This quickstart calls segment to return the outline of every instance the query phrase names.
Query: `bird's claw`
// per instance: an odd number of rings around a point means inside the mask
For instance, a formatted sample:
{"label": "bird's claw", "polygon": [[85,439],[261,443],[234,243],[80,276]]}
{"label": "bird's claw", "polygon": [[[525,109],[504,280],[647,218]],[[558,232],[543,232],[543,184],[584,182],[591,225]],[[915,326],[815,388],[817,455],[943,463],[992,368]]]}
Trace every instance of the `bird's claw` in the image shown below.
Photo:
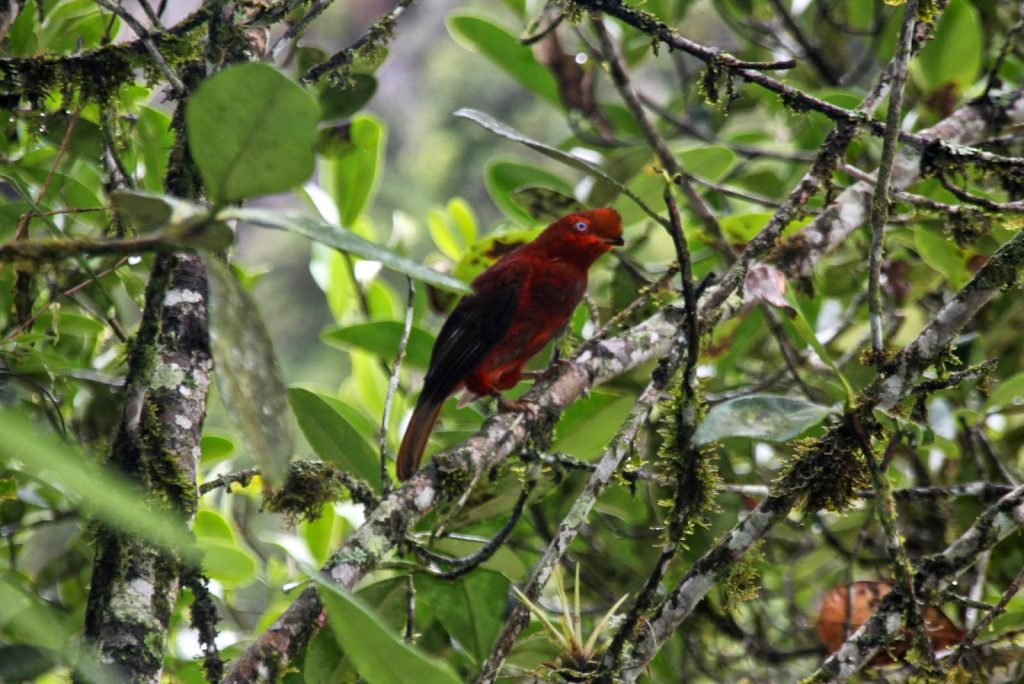
{"label": "bird's claw", "polygon": [[540,411],[539,407],[533,401],[520,401],[510,399],[499,393],[494,394],[498,406],[499,412],[517,412],[524,413],[527,419],[532,421],[539,417]]}

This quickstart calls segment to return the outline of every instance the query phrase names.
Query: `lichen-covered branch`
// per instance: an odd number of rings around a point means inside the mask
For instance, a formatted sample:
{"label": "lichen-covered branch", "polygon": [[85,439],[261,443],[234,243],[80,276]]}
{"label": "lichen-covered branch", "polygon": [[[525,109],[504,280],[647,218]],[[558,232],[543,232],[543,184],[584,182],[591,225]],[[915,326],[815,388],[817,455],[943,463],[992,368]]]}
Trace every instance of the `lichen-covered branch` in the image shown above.
{"label": "lichen-covered branch", "polygon": [[911,46],[917,9],[917,0],[907,0],[897,46],[897,54],[893,61],[894,68],[882,150],[879,162],[875,187],[871,205],[871,247],[869,255],[869,287],[868,298],[872,351],[877,355],[883,354],[881,304],[881,270],[885,231],[890,209],[890,183],[896,151],[898,135],[901,127],[903,98],[911,54]]}
{"label": "lichen-covered branch", "polygon": [[[169,524],[184,524],[196,514],[196,480],[200,441],[212,366],[208,340],[206,282],[200,258],[191,254],[158,256],[148,287],[145,312],[131,351],[122,423],[112,450],[111,463],[139,484],[155,507],[168,511]],[[85,635],[98,652],[101,661],[112,665],[130,682],[159,682],[163,666],[166,632],[178,592],[179,558],[139,540],[108,529],[97,532],[96,553],[85,623]]]}
{"label": "lichen-covered branch", "polygon": [[[834,250],[848,238],[853,231],[863,226],[870,211],[873,183],[858,181],[838,195],[836,199],[805,228],[788,239],[776,250],[771,259],[791,277],[808,276],[822,256]],[[974,102],[963,107],[933,126],[918,133],[919,136],[945,141],[946,145],[969,144],[983,139],[992,133],[992,127],[997,121],[1000,129],[1024,123],[1024,89],[1018,89],[1001,97],[998,108],[993,109],[994,103]],[[921,178],[924,156],[919,149],[903,148],[895,158],[890,186],[901,191]]]}

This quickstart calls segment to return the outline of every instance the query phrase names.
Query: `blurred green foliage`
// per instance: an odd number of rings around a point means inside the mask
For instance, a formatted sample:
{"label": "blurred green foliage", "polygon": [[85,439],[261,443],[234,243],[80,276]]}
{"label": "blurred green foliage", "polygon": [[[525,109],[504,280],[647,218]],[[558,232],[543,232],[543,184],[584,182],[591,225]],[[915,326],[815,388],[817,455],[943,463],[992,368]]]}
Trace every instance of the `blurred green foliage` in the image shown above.
{"label": "blurred green foliage", "polygon": [[[103,63],[88,81],[70,67],[26,72],[26,58],[68,63],[109,48],[122,23],[89,0],[25,0],[0,41],[0,239],[122,238],[159,231],[171,242],[215,252],[229,220],[236,234],[226,269],[216,260],[212,325],[220,388],[212,393],[199,463],[200,483],[254,466],[281,483],[293,460],[313,458],[381,489],[378,451],[389,377],[405,326],[407,279],[415,280],[411,331],[385,442],[396,449],[445,313],[481,270],[572,206],[615,206],[624,217],[627,246],[593,269],[589,292],[559,348],[572,351],[664,274],[676,253],[663,223],[665,178],[639,126],[608,80],[589,20],[534,0],[427,3],[407,11],[389,48],[309,87],[295,78],[359,35],[378,3],[335,3],[286,60],[232,66],[208,79],[193,95],[186,119],[189,146],[214,209],[162,197],[175,135],[160,72],[134,56]],[[0,681],[60,681],[92,667],[80,642],[97,521],[190,555],[198,550],[218,608],[221,656],[233,659],[291,603],[295,594],[364,519],[364,509],[345,496],[300,522],[263,510],[259,476],[203,494],[190,538],[139,491],[102,467],[123,416],[128,344],[140,317],[153,256],[80,254],[60,262],[0,264]],[[525,479],[537,480],[525,513],[506,544],[476,571],[451,580],[405,549],[348,595],[323,592],[332,629],[320,631],[284,676],[285,682],[461,680],[476,673],[504,622],[512,582],[523,581],[651,374],[648,363],[587,394],[562,415],[544,464],[529,452],[491,474],[460,507],[432,513],[409,535],[451,557],[471,554],[503,526]],[[859,358],[866,345],[867,233],[859,230],[788,285],[788,309],[751,301],[702,337],[699,395],[711,407],[699,433],[728,489],[718,492],[708,527],[696,527],[663,580],[667,588],[750,508],[756,487],[773,483],[804,438],[817,438],[876,372]],[[660,47],[633,27],[606,20],[660,133],[719,221],[725,241],[738,252],[757,234],[802,176],[833,123],[739,80],[709,83],[703,63]],[[761,576],[758,597],[739,602],[715,588],[650,666],[652,681],[788,681],[813,671],[824,655],[812,634],[818,600],[833,584],[889,576],[885,544],[869,499],[842,513],[801,512],[774,529],[750,567]],[[1019,481],[1024,462],[1022,306],[1015,289],[987,306],[953,346],[935,376],[995,358],[991,376],[940,389],[883,418],[909,436],[892,448],[889,476],[894,488]],[[902,10],[874,0],[810,2],[647,0],[641,7],[694,40],[758,62],[797,53],[786,83],[842,107],[856,108],[893,52]],[[920,333],[938,310],[1021,225],[1018,215],[982,214],[931,176],[905,188],[932,203],[897,198],[885,245],[886,342],[896,350]],[[645,425],[626,474],[602,496],[567,557],[580,564],[584,620],[591,627],[624,592],[636,596],[658,557],[668,487],[650,463],[660,444],[660,408]],[[1002,53],[1017,8],[992,0],[951,0],[911,68],[904,126],[916,132],[977,99],[1024,87],[1019,37]],[[975,498],[899,498],[900,529],[913,559],[939,551],[971,524],[986,503]],[[203,682],[186,589],[173,609],[164,676],[174,682]],[[696,279],[725,272],[730,262],[691,206],[680,202]],[[1024,563],[1019,531],[993,552],[983,578],[965,577],[992,604]],[[964,167],[953,172],[953,184],[993,203],[1021,200],[1020,177]],[[508,674],[547,673],[562,655],[534,623],[510,654]],[[428,451],[459,444],[479,427],[490,406],[447,403]],[[842,168],[784,232],[792,241],[856,175]],[[974,141],[996,154],[1021,156],[1020,124]],[[876,169],[880,140],[863,134],[844,157],[852,168]],[[1017,596],[993,625],[993,637],[1024,625],[1024,598]],[[674,279],[619,327],[629,326],[679,296]],[[162,47],[176,70],[197,48],[181,38]],[[414,647],[401,640],[409,617],[406,577],[412,577]],[[947,611],[962,625],[967,606],[951,602]],[[111,201],[125,187],[151,192]],[[539,605],[560,609],[550,587]],[[555,345],[532,364],[543,370]],[[442,521],[450,535],[429,538]],[[933,203],[958,206],[952,216]]]}

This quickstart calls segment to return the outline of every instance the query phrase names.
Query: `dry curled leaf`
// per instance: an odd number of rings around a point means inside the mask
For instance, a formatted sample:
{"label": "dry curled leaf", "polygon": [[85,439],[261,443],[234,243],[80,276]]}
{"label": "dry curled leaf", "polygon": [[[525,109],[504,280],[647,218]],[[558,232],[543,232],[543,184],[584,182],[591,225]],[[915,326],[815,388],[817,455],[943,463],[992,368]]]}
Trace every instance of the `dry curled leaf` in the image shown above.
{"label": "dry curled leaf", "polygon": [[[884,597],[891,592],[894,586],[892,582],[882,581],[859,581],[835,587],[828,592],[823,599],[816,628],[820,640],[829,652],[836,652],[847,639],[847,622],[851,635],[873,616]],[[929,633],[929,640],[933,650],[937,651],[946,649],[958,643],[965,634],[938,607],[927,607],[923,612],[923,617]],[[889,663],[906,653],[909,647],[909,639],[902,638],[893,643],[889,649],[880,653],[872,662],[876,665]],[[848,588],[852,588],[852,602],[848,597]]]}
{"label": "dry curled leaf", "polygon": [[745,277],[743,290],[746,301],[764,301],[770,305],[784,310],[791,319],[795,315],[795,311],[790,307],[785,295],[787,284],[786,275],[773,266],[765,264],[756,264],[749,269]]}

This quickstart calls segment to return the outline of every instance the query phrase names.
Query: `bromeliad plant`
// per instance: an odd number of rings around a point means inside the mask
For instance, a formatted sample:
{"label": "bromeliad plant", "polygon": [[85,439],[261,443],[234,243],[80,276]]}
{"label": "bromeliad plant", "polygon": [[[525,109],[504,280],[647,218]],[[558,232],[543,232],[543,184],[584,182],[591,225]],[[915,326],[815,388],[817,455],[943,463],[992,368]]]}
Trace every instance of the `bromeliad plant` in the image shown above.
{"label": "bromeliad plant", "polygon": [[551,673],[559,675],[570,681],[586,681],[595,672],[608,645],[616,623],[617,611],[629,595],[625,594],[616,601],[594,626],[584,641],[580,592],[580,572],[578,562],[575,567],[575,579],[571,604],[567,593],[561,568],[556,566],[553,573],[559,608],[556,625],[548,618],[546,609],[531,600],[517,588],[512,588],[519,599],[541,623],[550,642],[560,651],[554,662],[544,663]]}

